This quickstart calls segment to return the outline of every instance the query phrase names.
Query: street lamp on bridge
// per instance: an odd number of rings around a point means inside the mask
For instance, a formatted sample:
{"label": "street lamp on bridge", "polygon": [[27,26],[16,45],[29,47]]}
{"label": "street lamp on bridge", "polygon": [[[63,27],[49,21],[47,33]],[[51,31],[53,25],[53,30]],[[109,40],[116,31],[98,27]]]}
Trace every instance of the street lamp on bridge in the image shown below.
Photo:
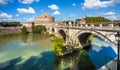
{"label": "street lamp on bridge", "polygon": [[118,55],[117,62],[117,70],[120,70],[120,63],[119,56],[120,52],[119,54],[120,50],[119,52],[120,48],[120,32],[116,32],[118,33],[115,35],[115,37],[117,41],[117,47],[118,45],[117,51]]}

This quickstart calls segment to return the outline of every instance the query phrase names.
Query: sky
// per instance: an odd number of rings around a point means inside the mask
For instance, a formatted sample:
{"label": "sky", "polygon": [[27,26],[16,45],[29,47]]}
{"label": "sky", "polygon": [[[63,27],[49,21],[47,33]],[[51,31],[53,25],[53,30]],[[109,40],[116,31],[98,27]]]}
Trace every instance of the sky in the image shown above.
{"label": "sky", "polygon": [[34,17],[37,16],[41,16],[43,12],[47,12],[50,15],[55,17],[55,21],[64,20],[75,20],[80,18],[84,18],[84,17],[88,16],[92,17],[90,16],[102,16],[107,18],[111,20],[120,20],[120,0],[0,0],[0,22],[5,21],[12,21],[25,22],[29,22],[34,21]]}

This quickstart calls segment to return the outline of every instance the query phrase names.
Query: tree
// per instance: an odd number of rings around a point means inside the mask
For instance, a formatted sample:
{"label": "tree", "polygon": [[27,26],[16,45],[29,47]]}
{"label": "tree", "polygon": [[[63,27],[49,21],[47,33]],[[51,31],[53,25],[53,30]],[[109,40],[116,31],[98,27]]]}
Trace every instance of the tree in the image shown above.
{"label": "tree", "polygon": [[58,56],[62,55],[65,49],[64,42],[65,42],[63,38],[59,38],[55,37],[52,41],[53,47],[54,45],[53,52]]}
{"label": "tree", "polygon": [[7,27],[12,27],[21,26],[20,22],[0,22],[0,26]]}
{"label": "tree", "polygon": [[33,29],[32,32],[34,33],[38,33],[39,34],[46,31],[46,27],[41,25],[36,25],[38,26],[33,26],[32,29]]}
{"label": "tree", "polygon": [[85,19],[86,23],[95,23],[106,22],[110,22],[110,20],[106,18],[99,16],[97,17],[86,17]]}
{"label": "tree", "polygon": [[32,25],[32,33],[34,33],[34,25]]}
{"label": "tree", "polygon": [[[89,17],[87,16],[83,19],[85,19],[86,23],[97,23],[106,22],[110,22],[110,20],[106,18],[100,16],[94,17]],[[81,21],[81,19],[76,19],[76,21]]]}
{"label": "tree", "polygon": [[28,33],[27,30],[27,29],[24,25],[21,30],[22,34],[25,35]]}

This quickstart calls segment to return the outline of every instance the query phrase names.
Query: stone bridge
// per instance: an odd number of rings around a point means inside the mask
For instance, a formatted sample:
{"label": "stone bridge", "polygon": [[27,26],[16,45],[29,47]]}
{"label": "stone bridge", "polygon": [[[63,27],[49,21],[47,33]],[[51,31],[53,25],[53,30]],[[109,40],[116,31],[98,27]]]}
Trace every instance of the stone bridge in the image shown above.
{"label": "stone bridge", "polygon": [[78,44],[80,46],[86,46],[86,44],[88,41],[89,36],[92,34],[94,34],[104,39],[106,39],[104,40],[110,43],[116,44],[115,36],[116,32],[117,32],[119,31],[120,33],[120,26],[119,22],[118,24],[114,23],[110,23],[106,25],[101,24],[103,23],[99,24],[95,25],[97,24],[83,24],[75,26],[76,25],[71,25],[71,22],[68,23],[70,24],[66,26],[64,25],[53,25],[49,26],[50,28],[49,27],[49,31],[51,34],[55,34],[57,36],[61,37],[65,40],[67,44],[71,44],[73,45]]}

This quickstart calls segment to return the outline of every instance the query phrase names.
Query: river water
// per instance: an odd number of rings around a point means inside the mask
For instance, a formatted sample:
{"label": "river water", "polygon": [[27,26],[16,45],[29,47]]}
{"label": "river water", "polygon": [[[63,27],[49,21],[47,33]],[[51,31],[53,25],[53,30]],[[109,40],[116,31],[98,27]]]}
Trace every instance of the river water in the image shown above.
{"label": "river water", "polygon": [[[107,63],[108,62],[112,60],[112,59],[106,62],[104,62],[103,54],[102,52],[105,52],[105,50],[102,50],[101,49],[100,46],[104,46],[104,47],[108,46],[110,51],[106,52],[106,56],[108,53],[112,53],[112,55],[109,55],[114,59],[116,56],[116,54],[115,54],[113,49],[112,52],[109,44],[105,45],[96,44],[96,42],[103,44],[104,40],[96,38],[90,37],[91,42],[92,40],[91,45],[94,46],[90,48],[92,49],[85,51],[87,50],[80,50],[68,55],[61,57],[56,57],[52,51],[53,46],[52,45],[50,40],[48,36],[42,35],[32,34],[30,34],[26,36],[17,35],[19,36],[11,36],[3,38],[0,39],[0,70],[95,70],[101,67]],[[99,61],[98,63],[98,58],[101,58],[101,60],[99,59],[100,63]],[[101,50],[101,52],[97,52],[100,51]],[[101,56],[96,56],[99,55]]]}

